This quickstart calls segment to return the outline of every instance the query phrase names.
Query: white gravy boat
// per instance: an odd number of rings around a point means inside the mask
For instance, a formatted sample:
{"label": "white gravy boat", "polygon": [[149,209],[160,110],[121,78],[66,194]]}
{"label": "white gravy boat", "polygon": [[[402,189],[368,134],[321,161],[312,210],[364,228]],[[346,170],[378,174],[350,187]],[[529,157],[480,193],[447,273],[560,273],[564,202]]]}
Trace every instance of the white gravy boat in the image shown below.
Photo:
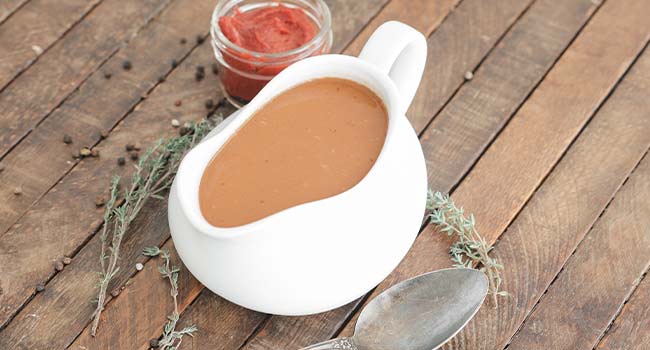
{"label": "white gravy boat", "polygon": [[[426,40],[421,34],[407,25],[397,22],[386,22],[372,35],[358,58],[344,55],[325,55],[308,58],[292,65],[278,75],[245,107],[222,123],[217,130],[187,154],[180,166],[170,193],[168,215],[170,228],[175,247],[190,272],[209,289],[228,300],[247,308],[266,313],[286,315],[303,315],[326,311],[348,303],[365,294],[385,278],[397,265],[408,251],[418,233],[425,208],[427,185],[425,162],[419,141],[405,114],[419,84],[426,59]],[[203,218],[199,204],[199,183],[208,163],[230,137],[261,107],[278,94],[296,85],[321,77],[337,77],[352,80],[368,87],[385,102],[389,119],[386,140],[376,162],[367,175],[356,185],[343,193],[324,199],[295,206],[249,224],[230,228],[214,227]]]}

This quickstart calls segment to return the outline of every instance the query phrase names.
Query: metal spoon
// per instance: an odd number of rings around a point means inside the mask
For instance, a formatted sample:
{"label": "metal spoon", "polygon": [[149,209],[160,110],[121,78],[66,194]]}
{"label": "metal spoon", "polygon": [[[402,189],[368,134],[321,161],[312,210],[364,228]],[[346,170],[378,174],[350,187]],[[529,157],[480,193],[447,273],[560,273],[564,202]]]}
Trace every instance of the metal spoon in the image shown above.
{"label": "metal spoon", "polygon": [[471,269],[454,268],[430,272],[402,282],[389,288],[371,301],[362,311],[356,324],[354,336],[347,338],[338,338],[306,347],[301,350],[327,350],[331,349],[360,350],[433,350],[445,343],[465,326],[478,310],[483,302],[488,290],[488,281],[484,273]]}

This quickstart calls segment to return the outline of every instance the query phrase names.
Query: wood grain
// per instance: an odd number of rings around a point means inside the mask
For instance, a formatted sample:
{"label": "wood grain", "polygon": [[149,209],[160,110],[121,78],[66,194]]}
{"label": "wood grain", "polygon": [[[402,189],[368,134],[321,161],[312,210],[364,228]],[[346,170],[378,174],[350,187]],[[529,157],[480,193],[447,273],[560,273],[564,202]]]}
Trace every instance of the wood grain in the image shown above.
{"label": "wood grain", "polygon": [[519,1],[506,0],[468,0],[461,2],[447,18],[444,22],[428,39],[428,56],[423,79],[407,114],[416,131],[420,133],[451,97],[464,80],[463,76],[468,71],[473,71],[496,44],[499,39],[527,8],[533,2],[529,0]]}
{"label": "wood grain", "polygon": [[358,56],[362,48],[372,33],[382,24],[387,21],[396,20],[408,24],[428,37],[441,23],[461,0],[439,0],[435,1],[427,0],[393,0],[388,2],[384,8],[372,19],[345,49],[344,53],[349,55]]}
{"label": "wood grain", "polygon": [[[534,93],[517,113],[495,142],[486,152],[454,193],[455,200],[469,211],[475,213],[479,230],[489,243],[495,242],[557,161],[648,40],[647,24],[640,25],[641,16],[637,13],[633,16],[624,11],[638,11],[644,3],[636,2],[637,8],[613,5],[600,9],[571,46],[563,55]],[[433,228],[428,228],[417,240],[411,252],[393,274],[375,290],[374,294],[380,292],[396,282],[437,268],[449,266],[446,254],[451,241],[442,237],[432,237]],[[473,344],[469,348],[491,348],[490,342],[486,340],[483,344]],[[629,39],[624,42],[616,40],[623,34]],[[467,338],[476,337],[475,333],[462,333]],[[350,334],[351,326],[347,326],[343,334]],[[489,334],[486,339],[494,339],[495,334]],[[587,93],[584,89],[586,85],[591,90]],[[506,266],[519,266],[517,262]],[[496,327],[495,323],[489,323],[491,327]],[[626,18],[625,22],[616,19]],[[506,317],[500,320],[512,320]],[[606,50],[608,55],[601,55]]]}
{"label": "wood grain", "polygon": [[0,4],[0,24],[1,24],[16,11],[26,4],[29,0],[3,0]]}
{"label": "wood grain", "polygon": [[[650,212],[650,159],[646,156],[616,196],[601,219],[595,225],[543,297],[510,344],[508,349],[592,349],[609,324],[613,315],[618,311],[650,264],[650,236],[647,229],[650,225],[650,218],[644,214]],[[633,141],[628,135],[637,132],[650,134],[650,127],[647,116],[650,111],[650,103],[643,92],[650,90],[650,50],[647,49],[599,113],[598,118],[609,115],[610,124],[600,139],[620,138]],[[617,129],[626,129],[619,134]]]}
{"label": "wood grain", "polygon": [[[576,42],[483,157],[453,196],[461,204],[485,205],[479,223],[484,234],[493,242],[519,212],[495,253],[516,271],[507,270],[506,287],[516,296],[504,311],[482,310],[478,319],[449,345],[459,349],[503,348],[553,279],[648,146],[647,102],[621,97],[621,91],[647,91],[648,85],[632,78],[638,74],[644,55],[579,137],[545,182],[546,175],[597,109],[648,38],[648,26],[638,21],[648,3],[629,0],[629,9],[607,4],[593,21],[600,25],[590,24]],[[595,7],[590,1],[571,2],[575,13],[550,2],[539,0],[518,22],[499,46],[491,50],[472,81],[448,94],[454,97],[431,125],[432,135],[427,141],[429,156],[449,148],[432,146],[457,129],[467,142],[440,158],[463,159],[466,166],[434,179],[453,188],[548,70],[575,32],[568,29],[585,22]],[[185,338],[184,348],[237,348],[253,334],[245,348],[290,348],[309,339],[321,340],[334,334],[344,324],[355,303],[328,313],[302,318],[273,317],[256,334],[255,329],[267,317],[235,306],[211,294],[188,276],[182,302],[184,324],[198,323],[201,328],[198,339]],[[97,241],[94,237],[75,257],[75,262],[49,282],[45,292],[37,295],[0,334],[0,348],[35,348],[68,346],[87,323],[89,306],[74,304],[93,295],[91,272],[96,269]],[[101,210],[89,214],[81,202],[59,211],[56,206],[75,201],[77,192],[88,203],[103,189],[109,173],[117,170],[102,159],[89,159],[72,168],[70,175],[35,204],[41,215],[22,220],[7,234],[29,233],[21,242],[45,240],[48,254],[62,250],[75,252],[96,227]],[[148,261],[146,270],[136,275],[123,294],[110,303],[103,321],[112,328],[101,340],[91,340],[84,331],[69,348],[146,348],[147,337],[158,335],[165,314],[169,312],[164,281],[158,280],[156,292],[146,288],[154,279],[156,261]],[[197,109],[181,116],[194,119],[204,112],[202,101],[217,88],[200,86],[181,109],[169,108],[169,100],[183,94],[176,89],[190,87],[192,67],[184,63],[188,85],[173,77],[154,91],[154,97],[138,105],[109,139],[100,143],[103,159],[105,146],[114,160],[130,137],[145,134],[144,143],[163,132],[170,132],[168,120],[188,107]],[[570,324],[573,337],[553,339],[539,332],[532,321],[544,321],[545,310],[536,310],[522,331],[550,344],[586,344],[599,337],[612,316],[632,288],[612,278],[601,285],[618,297],[606,301],[597,286],[594,291],[580,291],[589,297],[577,311],[595,319],[578,325]],[[168,239],[163,203],[154,203],[143,214],[131,241],[125,244],[127,253],[117,286],[134,274],[133,262],[145,260],[138,253],[143,245],[161,244]],[[411,269],[401,269],[403,279],[416,270],[449,265],[446,253],[449,243],[437,236],[421,236],[409,256]],[[642,349],[648,343],[639,333],[648,327],[635,324],[650,308],[633,297],[631,316],[621,315],[621,329],[602,343]],[[557,305],[552,297],[556,287],[568,294],[576,272],[591,272],[582,264],[570,263],[539,305]],[[599,225],[587,236],[585,255],[579,250],[572,260],[591,261],[588,252],[597,248],[621,248],[602,238],[591,241],[591,237],[615,235]],[[485,134],[461,129],[463,123],[444,128],[437,122],[461,116],[472,123],[486,115]],[[634,192],[614,201],[601,222],[634,200],[640,186],[627,190],[640,177],[635,173],[622,192]],[[53,271],[41,262],[21,283],[52,277]],[[646,245],[641,244],[622,260],[635,268]],[[502,58],[500,68],[490,71],[488,61],[502,51],[517,58]],[[55,242],[68,227],[56,227],[57,221],[71,226],[71,241]],[[521,23],[527,23],[520,35],[528,39],[527,46],[513,39]],[[546,3],[545,13],[557,15],[537,18],[528,16]],[[0,248],[15,255],[25,251],[3,243]],[[27,253],[25,263],[44,258],[37,253]],[[104,184],[84,184],[93,175]],[[582,74],[606,75],[602,77],[576,79]],[[632,42],[611,44],[612,38],[623,38]],[[190,56],[200,55],[211,56],[203,47]],[[33,235],[47,225],[47,236]],[[637,237],[645,232],[638,231],[621,233]],[[0,273],[0,291],[7,289]],[[568,84],[564,79],[572,79],[583,85]],[[614,33],[607,35],[602,28],[611,27]],[[19,261],[9,260],[11,266],[22,266]],[[637,333],[638,339],[622,339]],[[530,245],[528,240],[538,240],[539,244]],[[596,301],[604,304],[591,310]],[[151,297],[151,303],[137,301]],[[58,218],[63,212],[70,220]],[[153,131],[140,131],[153,125]],[[55,209],[51,216],[42,213]]]}
{"label": "wood grain", "polygon": [[382,8],[389,0],[371,0],[357,1],[351,0],[347,1],[343,0],[325,0],[330,10],[332,17],[332,28],[334,40],[332,48],[332,52],[341,52],[349,43],[364,27]]}
{"label": "wood grain", "polygon": [[[593,349],[617,313],[636,287],[635,283],[647,270],[650,260],[650,235],[648,231],[650,216],[646,215],[650,210],[650,157],[646,157],[617,194],[605,212],[581,243],[508,346],[508,349]],[[615,128],[636,128],[650,136],[650,129],[646,117],[650,111],[650,103],[645,102],[635,83],[626,85],[626,96],[612,96],[613,102],[607,104],[608,109],[601,112],[614,114],[618,117],[609,119],[614,122],[602,137],[619,136]],[[643,87],[650,88],[650,54],[646,56],[644,72],[633,72],[632,80],[642,75],[645,79]],[[637,119],[630,122],[627,113],[633,115]]]}
{"label": "wood grain", "polygon": [[[193,44],[178,44],[182,37],[193,38],[199,33],[205,34],[210,20],[210,11],[213,6],[213,0],[178,0],[173,3],[155,20],[148,25],[125,47],[113,56],[85,81],[81,85],[76,93],[71,96],[18,145],[0,162],[6,169],[0,174],[0,243],[2,236],[30,206],[77,164],[71,156],[83,146],[91,147],[100,141],[100,132],[112,129],[157,84],[160,76],[164,77],[172,68],[169,62],[173,59],[180,60],[193,48]],[[127,72],[121,68],[123,60],[130,60],[134,68]],[[69,145],[62,142],[65,133],[72,137],[73,143]],[[17,187],[22,188],[22,194],[16,197],[12,190]],[[113,75],[109,80],[104,77],[106,71]],[[166,107],[173,108],[173,101],[167,101]],[[211,60],[206,60],[208,67]]]}
{"label": "wood grain", "polygon": [[[631,153],[623,139],[622,146],[605,149],[601,152],[624,152],[628,164],[616,169],[613,165],[621,165],[617,155],[608,154],[605,158],[587,147],[566,158],[573,162],[552,175],[497,244],[494,255],[506,266],[513,266],[504,270],[504,288],[513,295],[512,299],[495,309],[488,307],[481,310],[469,327],[450,342],[446,349],[503,349],[546,289],[596,218],[623,179],[616,179],[615,172],[628,169],[633,163],[627,155],[638,157],[643,151]],[[557,310],[559,314],[567,314],[573,324],[582,323],[588,332],[599,332],[588,328],[597,322],[571,314],[571,310]],[[603,142],[601,137],[608,132],[602,129],[592,133],[588,127],[587,134],[592,144]],[[576,343],[565,347],[551,347],[559,349],[591,349],[591,345],[584,347],[572,347],[576,345],[587,345],[579,342],[585,338],[577,338]],[[571,302],[581,303],[571,297],[580,293],[573,292],[563,295]],[[596,154],[596,161],[585,167],[583,159],[588,159]],[[534,332],[551,332],[558,329],[535,328]],[[572,333],[577,327],[558,331]],[[647,130],[643,142],[647,146]],[[597,305],[586,306],[596,309]],[[594,310],[594,316],[601,311]],[[588,337],[598,337],[597,333]],[[631,141],[637,143],[639,139]]]}
{"label": "wood grain", "polygon": [[[455,95],[421,135],[421,142],[426,158],[430,188],[435,190],[449,191],[463,178],[513,115],[545,76],[593,13],[597,7],[591,0],[565,1],[561,3],[554,1],[541,0],[536,2],[508,33],[474,73],[474,78],[462,86]],[[501,172],[490,176],[497,178]],[[517,203],[523,203],[524,199],[518,199]],[[507,182],[502,182],[502,186],[508,186]],[[568,135],[574,135],[574,131]]]}
{"label": "wood grain", "polygon": [[14,78],[33,63],[40,55],[98,4],[102,0],[67,0],[57,1],[35,0],[28,3],[0,26],[0,91]]}
{"label": "wood grain", "polygon": [[[209,63],[213,56],[209,45],[203,45],[167,77],[167,82],[161,85],[145,100],[98,146],[102,156],[80,162],[66,177],[34,206],[2,239],[2,267],[10,261],[12,266],[21,266],[21,273],[2,273],[0,283],[5,292],[2,296],[2,305],[11,306],[9,310],[2,309],[4,318],[24,306],[11,322],[0,333],[0,349],[24,346],[31,348],[63,348],[72,342],[88,324],[94,308],[90,300],[96,295],[97,272],[99,268],[99,237],[93,234],[101,223],[103,208],[94,209],[93,198],[105,191],[113,174],[128,175],[132,170],[132,161],[125,167],[118,167],[115,160],[120,156],[127,156],[124,145],[137,139],[145,148],[156,139],[178,132],[169,123],[173,117],[182,122],[198,119],[206,114],[204,100],[219,93],[216,76],[208,74],[200,84],[194,80],[195,65]],[[145,260],[141,253],[143,247],[163,244],[169,237],[165,201],[152,201],[132,225],[133,231],[126,235],[121,248],[120,269],[109,290],[122,286],[134,272],[134,263]],[[52,263],[66,255],[75,255],[72,264],[56,275]],[[25,305],[36,284],[49,279],[45,293],[36,294],[30,302]],[[158,306],[150,315],[162,321],[166,316]],[[176,108],[172,102],[178,99],[182,100],[182,106]],[[130,326],[116,328],[125,332]],[[100,322],[100,332],[106,323]],[[149,326],[159,327],[161,322]],[[183,300],[182,305],[190,304]]]}
{"label": "wood grain", "polygon": [[[479,218],[479,230],[487,232],[503,232],[509,220],[494,217],[492,205],[497,202],[480,200],[477,191],[486,198],[500,198],[499,202],[509,205],[509,218],[513,217],[554,164],[553,160],[558,158],[589,119],[650,39],[650,22],[642,20],[636,12],[650,4],[647,0],[631,0],[624,3],[619,2],[605,3],[519,111],[504,130],[478,162],[470,174],[463,180],[464,186],[455,191],[454,197]],[[490,171],[486,169],[501,169],[498,171]]]}
{"label": "wood grain", "polygon": [[[481,309],[470,326],[445,348],[464,349],[503,349],[552,281],[603,210],[627,175],[650,146],[650,132],[646,110],[624,116],[618,113],[597,114],[568,152],[503,235],[497,244],[493,254],[506,266],[512,266],[503,270],[504,288],[512,294],[512,298],[498,307]],[[606,3],[589,25],[594,24],[593,28],[605,28],[616,31],[622,23],[620,19],[625,17],[627,22],[635,17],[623,11],[638,11],[643,2],[626,2],[626,9],[617,8],[616,2]],[[580,320],[588,326],[590,321],[578,317],[570,322]],[[585,35],[577,40],[575,47],[580,47],[580,39],[590,37]],[[614,101],[610,111],[621,105]],[[592,59],[593,66],[603,67]],[[578,57],[578,51],[573,55],[564,57]],[[567,309],[558,312],[570,314]],[[594,41],[590,40],[588,46],[594,45]],[[574,74],[566,77],[576,79]],[[581,303],[571,298],[570,302]],[[597,308],[594,304],[586,308]],[[611,22],[615,17],[619,20]],[[494,200],[502,201],[501,197]],[[588,27],[586,33],[591,32]]]}
{"label": "wood grain", "polygon": [[[555,1],[541,1],[534,4],[505,37],[501,45],[488,56],[471,83],[465,85],[436,119],[437,125],[444,126],[444,132],[438,132],[439,126],[435,127],[436,133],[426,133],[422,142],[427,160],[436,159],[439,164],[464,164],[456,168],[454,172],[445,172],[445,168],[429,163],[430,174],[429,181],[433,188],[448,191],[459,181],[500,129],[533,89],[593,12],[596,7],[590,0],[564,1],[560,7]],[[268,349],[304,346],[333,336],[354,307],[354,303],[344,307],[345,312],[339,309],[323,314],[300,319],[272,317],[260,333],[247,344],[246,349]],[[460,138],[466,134],[466,147],[456,147],[455,138]],[[446,247],[443,261],[447,264]],[[465,129],[471,130],[472,134],[464,133]],[[448,247],[448,242],[440,245]],[[424,251],[417,254],[429,254]]]}
{"label": "wood grain", "polygon": [[628,302],[624,307],[621,313],[614,322],[611,328],[596,349],[601,350],[646,350],[650,348],[650,332],[647,331],[650,329],[650,278],[646,275]]}
{"label": "wood grain", "polygon": [[224,350],[238,349],[254,331],[259,324],[265,319],[266,315],[253,312],[226,301],[205,288],[201,294],[185,312],[183,317],[178,326],[183,327],[195,324],[199,330],[196,337],[184,339],[180,348],[184,350],[194,349],[199,350],[205,349]]}
{"label": "wood grain", "polygon": [[26,71],[16,79],[0,93],[0,105],[3,111],[0,115],[0,159],[68,96],[93,72],[129,38],[135,34],[172,0],[151,0],[141,1],[119,0],[105,0],[44,54]]}
{"label": "wood grain", "polygon": [[[173,117],[183,121],[198,118],[205,113],[204,100],[219,94],[215,77],[209,74],[200,85],[194,81],[193,71],[197,64],[208,64],[214,59],[208,45],[203,45],[196,51],[158,87],[120,124],[108,138],[99,144],[100,158],[83,161],[66,176],[63,181],[46,194],[7,234],[12,241],[1,246],[9,247],[6,259],[25,259],[28,271],[5,280],[0,279],[0,284],[6,288],[10,285],[18,291],[2,295],[2,304],[11,305],[13,311],[25,302],[36,283],[51,277],[53,272],[49,262],[76,251],[98,226],[103,210],[87,210],[95,196],[103,190],[114,172],[125,173],[125,169],[116,169],[115,158],[124,154],[124,144],[135,139],[145,144],[171,130],[169,122]],[[94,293],[94,279],[78,278],[75,273],[69,273],[65,270],[48,283],[47,288],[59,288],[48,297],[38,294],[0,334],[0,338],[7,339],[2,345],[35,344],[49,337],[58,344],[69,344],[86,325],[92,311],[92,305],[84,302],[73,306],[70,315],[60,315],[57,310],[66,306],[57,303],[73,300],[87,300],[86,295]],[[144,226],[133,233],[138,242],[123,248],[123,264],[132,264],[144,245],[161,244],[169,237],[166,227],[166,206],[160,203],[150,214],[143,213],[142,220],[155,220],[156,224],[137,224]],[[82,248],[75,258],[75,263],[93,266],[96,270],[97,246],[90,244]],[[31,249],[32,254],[21,254],[16,247],[40,240],[46,242],[38,249]],[[51,319],[65,317],[66,330],[51,330],[52,325],[42,320]],[[121,285],[130,275],[132,270],[124,269],[118,276],[115,285]],[[165,315],[157,310],[147,310],[149,316],[164,320]],[[74,193],[75,201],[69,206],[58,206],[53,204],[70,201],[70,193]],[[117,328],[122,329],[128,328],[129,319],[119,318],[108,323],[127,322],[127,326]],[[353,36],[341,34],[338,39],[346,43]],[[33,336],[20,339],[20,334],[28,329]],[[57,234],[62,231],[68,232],[65,240],[61,240]],[[182,107],[172,106],[177,99],[182,99]],[[33,320],[29,315],[38,312],[40,320]],[[66,284],[75,284],[76,290],[65,289]],[[40,260],[40,264],[33,264],[32,260]],[[187,296],[189,303],[195,296]]]}
{"label": "wood grain", "polygon": [[[84,232],[80,235],[71,234],[68,241],[58,239],[54,246],[49,246],[49,239],[54,239],[58,234],[48,228],[44,229],[52,238],[34,242],[30,238],[33,233],[14,229],[13,234],[5,233],[28,208],[76,165],[71,155],[83,146],[91,146],[100,141],[100,131],[109,130],[127,114],[156,83],[159,76],[163,76],[172,69],[166,58],[161,60],[160,56],[180,59],[191,50],[191,45],[177,44],[181,36],[193,37],[195,33],[204,31],[207,25],[212,1],[179,0],[172,5],[123,50],[113,57],[102,69],[91,76],[74,96],[59,108],[1,162],[7,167],[0,175],[0,233],[0,250],[6,254],[0,254],[1,265],[10,261],[25,261],[24,265],[4,274],[0,279],[2,284],[11,285],[0,298],[4,307],[0,312],[2,323],[20,305],[33,287],[13,282],[18,279],[34,284],[27,272],[47,271],[55,258],[61,254],[60,247],[75,247],[84,241],[89,232]],[[84,159],[81,165],[104,166],[104,172],[115,171],[117,158],[100,151],[100,158],[107,157],[106,161],[97,162],[91,158]],[[188,78],[186,92],[192,92],[191,86],[210,86],[214,95],[217,89],[214,78],[211,74],[208,82],[198,83]],[[79,204],[78,210],[90,211],[95,221],[94,197],[87,198]],[[127,58],[132,61],[135,68],[128,72],[121,69],[121,62]],[[21,253],[23,249],[42,254],[41,259]],[[173,99],[160,105],[172,110],[181,110],[173,105]],[[73,144],[67,145],[62,142],[64,133],[72,136]],[[45,214],[39,221],[54,220],[59,223],[61,219]],[[206,111],[201,101],[197,101],[195,113]],[[104,79],[103,72],[111,70],[115,74],[110,80]],[[52,214],[70,213],[70,208],[61,207],[61,213],[51,209]],[[18,186],[22,188],[22,196],[15,196],[12,189]],[[28,225],[22,229],[35,230],[39,230]],[[12,247],[17,250],[7,251],[2,247]],[[210,58],[205,58],[204,64],[210,65]],[[102,190],[97,190],[95,196],[100,195]],[[138,134],[132,134],[133,139],[137,139]],[[90,220],[79,224],[88,225]],[[194,18],[188,24],[187,18]],[[84,197],[77,197],[78,202]]]}

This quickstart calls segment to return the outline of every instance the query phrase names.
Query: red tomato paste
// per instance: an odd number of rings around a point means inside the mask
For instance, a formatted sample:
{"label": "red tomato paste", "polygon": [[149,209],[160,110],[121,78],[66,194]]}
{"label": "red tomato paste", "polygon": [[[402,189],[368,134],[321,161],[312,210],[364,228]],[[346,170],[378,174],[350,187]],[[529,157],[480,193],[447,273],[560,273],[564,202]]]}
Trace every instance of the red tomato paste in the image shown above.
{"label": "red tomato paste", "polygon": [[[276,54],[293,50],[311,41],[317,35],[318,27],[302,9],[279,5],[255,9],[243,12],[236,9],[234,15],[220,17],[218,23],[221,31],[231,42],[242,48],[259,53]],[[239,73],[224,67],[221,78],[225,88],[230,95],[245,102],[250,101],[269,80],[294,61],[289,57],[275,58],[253,57],[240,51],[236,52],[229,50],[223,53],[225,62],[233,68],[242,72],[254,74],[245,76]],[[274,60],[280,61],[274,64]]]}

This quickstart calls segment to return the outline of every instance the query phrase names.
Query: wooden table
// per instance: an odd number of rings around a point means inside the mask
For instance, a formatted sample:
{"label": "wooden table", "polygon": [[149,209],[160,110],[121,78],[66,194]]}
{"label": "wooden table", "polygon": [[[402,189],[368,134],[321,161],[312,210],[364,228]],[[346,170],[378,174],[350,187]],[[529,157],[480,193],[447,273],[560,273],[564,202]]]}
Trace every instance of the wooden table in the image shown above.
{"label": "wooden table", "polygon": [[[650,278],[644,278],[650,264],[650,163],[645,155],[650,145],[650,24],[650,0],[329,0],[334,22],[335,51],[356,55],[372,30],[385,21],[398,18],[428,35],[429,56],[425,75],[408,116],[419,135],[426,156],[431,189],[452,193],[454,200],[476,216],[479,231],[495,248],[492,254],[503,263],[503,288],[513,295],[495,306],[488,301],[467,327],[445,349],[650,349]],[[207,35],[214,0],[3,0],[0,6],[0,345],[0,349],[147,349],[150,339],[159,336],[166,316],[172,309],[168,286],[156,269],[159,262],[142,256],[142,247],[156,245],[174,251],[167,226],[165,202],[153,200],[139,217],[123,243],[119,270],[96,339],[88,334],[98,269],[99,229],[104,208],[95,208],[94,199],[105,192],[111,175],[131,173],[133,167],[116,165],[128,142],[147,144],[160,137],[174,133],[170,120],[197,120],[206,115],[205,100],[222,98],[214,74],[199,82],[194,79],[195,66],[213,63],[211,45],[194,40]],[[332,337],[351,334],[356,315],[368,297],[332,311],[307,317],[268,316],[240,308],[207,291],[184,269],[179,273],[181,325],[196,324],[200,332],[183,340],[182,349],[293,349]],[[410,276],[452,265],[447,254],[451,242],[431,225],[423,229],[405,260],[369,297]],[[84,146],[99,150],[101,156],[75,160],[70,155]],[[121,68],[125,59],[133,62],[131,71]],[[72,136],[72,145],[62,142],[64,133]],[[65,256],[73,258],[69,265],[58,264]],[[218,111],[227,115],[232,109],[221,106]],[[145,264],[142,272],[134,269],[137,262]],[[106,139],[100,131],[111,131]]]}

